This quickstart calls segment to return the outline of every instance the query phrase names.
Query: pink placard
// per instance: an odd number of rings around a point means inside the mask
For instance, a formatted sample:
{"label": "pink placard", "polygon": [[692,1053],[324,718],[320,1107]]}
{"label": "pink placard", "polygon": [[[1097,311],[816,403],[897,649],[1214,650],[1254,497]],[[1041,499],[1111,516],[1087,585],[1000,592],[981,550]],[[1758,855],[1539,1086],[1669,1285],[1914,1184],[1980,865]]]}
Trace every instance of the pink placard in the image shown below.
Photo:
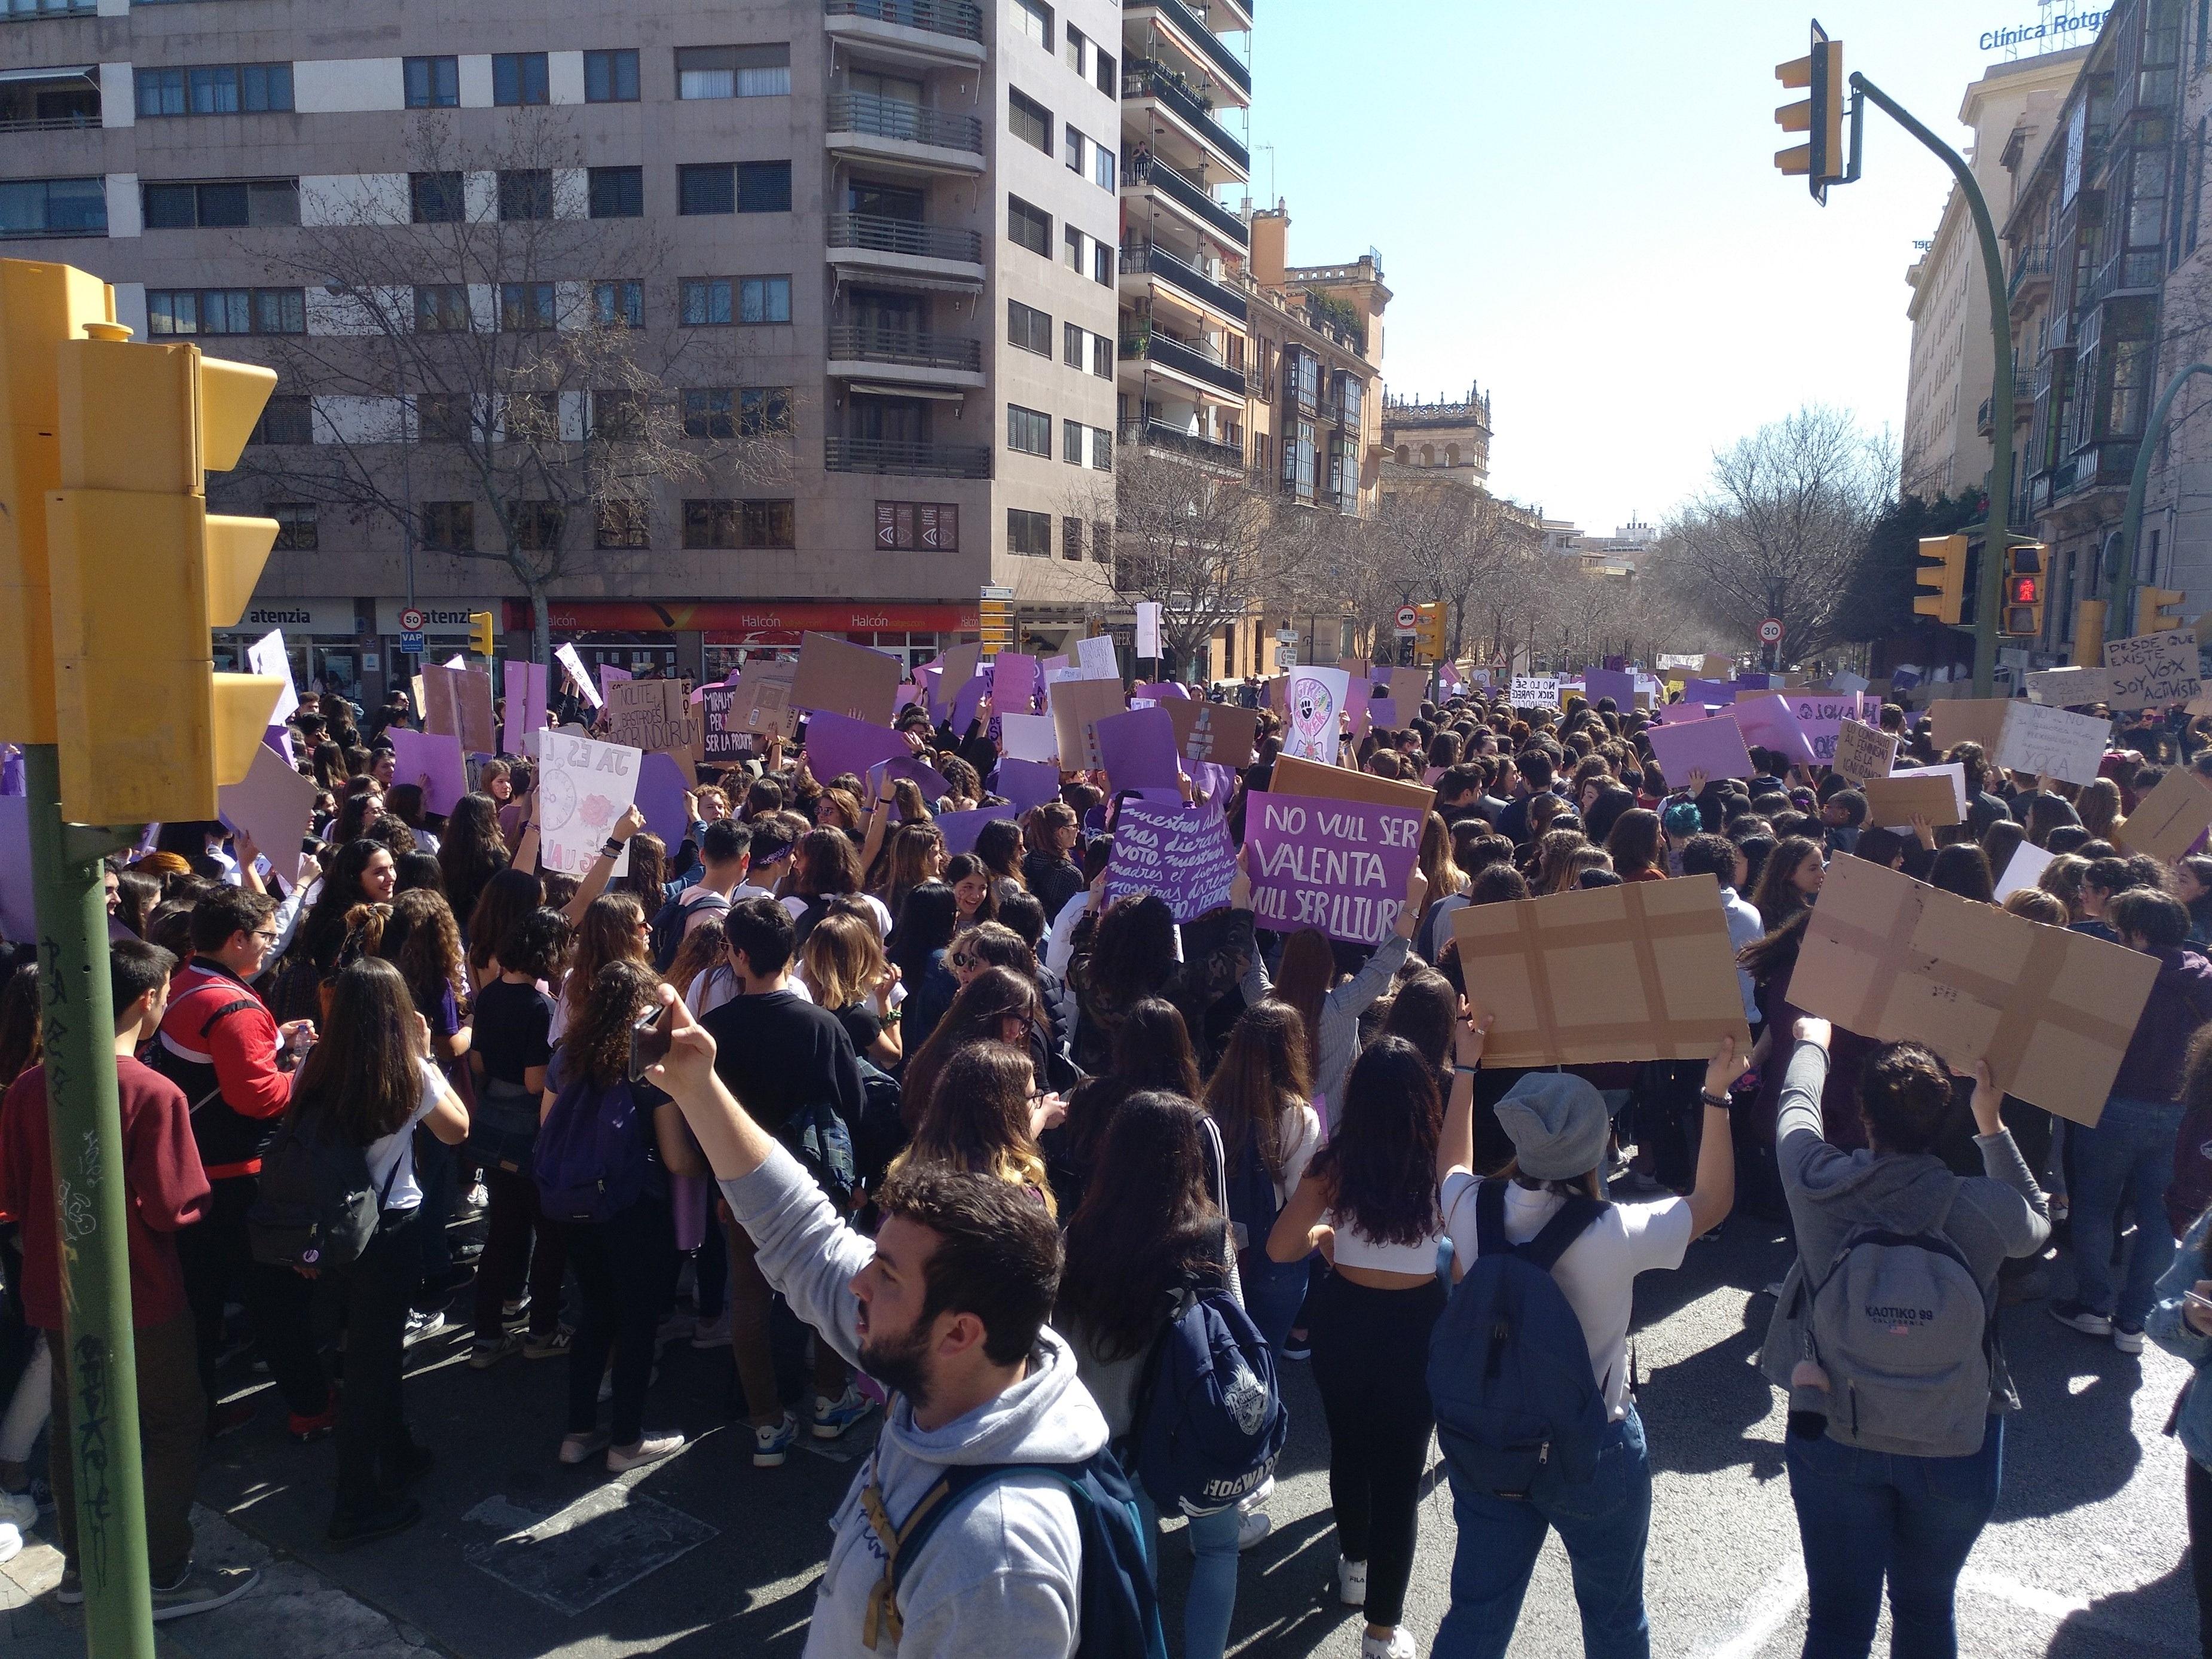
{"label": "pink placard", "polygon": [[1154,707],[1109,716],[1097,722],[1097,738],[1103,763],[1115,790],[1158,788],[1175,792],[1179,801],[1180,774],[1173,723],[1166,710]]}
{"label": "pink placard", "polygon": [[467,790],[466,768],[459,738],[445,734],[422,732],[395,727],[389,730],[395,757],[395,782],[413,783],[428,779],[423,793],[425,810],[436,814],[449,814]]}
{"label": "pink placard", "polygon": [[1739,700],[1733,707],[1733,715],[1747,741],[1778,752],[1795,763],[1810,765],[1818,760],[1812,744],[1787,699],[1771,696],[1756,696]]}
{"label": "pink placard", "polygon": [[890,728],[830,713],[816,713],[808,720],[805,731],[805,751],[811,775],[825,786],[835,777],[847,771],[864,779],[877,763],[909,757],[913,750],[904,737]]}

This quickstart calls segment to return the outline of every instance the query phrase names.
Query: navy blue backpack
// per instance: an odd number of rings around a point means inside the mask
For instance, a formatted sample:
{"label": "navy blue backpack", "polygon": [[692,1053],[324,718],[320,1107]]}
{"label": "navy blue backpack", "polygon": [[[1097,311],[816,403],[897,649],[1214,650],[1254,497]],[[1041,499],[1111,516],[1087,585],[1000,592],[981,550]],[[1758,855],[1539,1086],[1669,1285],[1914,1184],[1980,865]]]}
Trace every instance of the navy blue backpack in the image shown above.
{"label": "navy blue backpack", "polygon": [[1476,1194],[1478,1251],[1432,1331],[1427,1377],[1441,1446],[1451,1476],[1475,1491],[1503,1498],[1527,1498],[1541,1471],[1555,1468],[1570,1484],[1592,1480],[1608,1420],[1604,1392],[1592,1371],[1585,1332],[1551,1270],[1560,1256],[1609,1206],[1586,1196],[1571,1196],[1534,1239],[1516,1246],[1504,1233],[1504,1180],[1481,1181]]}
{"label": "navy blue backpack", "polygon": [[539,1128],[532,1157],[532,1170],[545,1217],[557,1222],[605,1222],[630,1206],[644,1191],[647,1182],[650,1109],[641,1106],[631,1085],[622,1079],[604,1090],[581,1079],[565,1085]]}

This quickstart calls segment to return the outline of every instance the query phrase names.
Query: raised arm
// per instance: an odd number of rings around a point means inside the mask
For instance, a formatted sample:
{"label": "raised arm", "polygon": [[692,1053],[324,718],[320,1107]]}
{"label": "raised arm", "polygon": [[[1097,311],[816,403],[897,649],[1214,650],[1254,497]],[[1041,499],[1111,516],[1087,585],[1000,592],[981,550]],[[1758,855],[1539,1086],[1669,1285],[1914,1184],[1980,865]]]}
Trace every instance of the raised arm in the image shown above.
{"label": "raised arm", "polygon": [[632,805],[615,823],[609,840],[594,860],[563,913],[570,927],[580,926],[592,902],[605,890],[628,841],[645,825],[645,818],[638,808]]}

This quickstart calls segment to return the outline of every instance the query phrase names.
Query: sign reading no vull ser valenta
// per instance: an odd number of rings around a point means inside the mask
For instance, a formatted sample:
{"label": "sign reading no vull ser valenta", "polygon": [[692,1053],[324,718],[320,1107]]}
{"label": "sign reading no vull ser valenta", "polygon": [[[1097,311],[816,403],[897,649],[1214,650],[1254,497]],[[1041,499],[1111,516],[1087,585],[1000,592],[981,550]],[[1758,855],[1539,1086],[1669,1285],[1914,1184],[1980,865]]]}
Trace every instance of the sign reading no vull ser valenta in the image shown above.
{"label": "sign reading no vull ser valenta", "polygon": [[1372,945],[1387,938],[1402,909],[1406,879],[1417,857],[1423,815],[1419,810],[1350,801],[1260,793],[1249,799],[1247,824],[1247,872],[1252,881],[1255,925],[1285,932],[1313,926],[1337,939]]}

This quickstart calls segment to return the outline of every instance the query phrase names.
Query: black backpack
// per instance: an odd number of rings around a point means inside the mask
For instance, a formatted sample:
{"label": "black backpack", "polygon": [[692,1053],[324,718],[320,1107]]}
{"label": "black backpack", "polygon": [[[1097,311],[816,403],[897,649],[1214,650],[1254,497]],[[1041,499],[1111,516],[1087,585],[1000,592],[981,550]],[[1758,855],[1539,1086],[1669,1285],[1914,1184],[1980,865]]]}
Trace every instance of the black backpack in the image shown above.
{"label": "black backpack", "polygon": [[863,1103],[858,1121],[849,1127],[856,1177],[862,1187],[872,1190],[879,1184],[890,1163],[905,1146],[908,1138],[901,1115],[902,1091],[899,1082],[863,1055],[856,1055],[863,1091]]}
{"label": "black backpack", "polygon": [[402,1149],[380,1188],[371,1183],[365,1149],[337,1138],[323,1111],[294,1108],[263,1156],[257,1196],[246,1216],[251,1253],[257,1262],[295,1268],[319,1269],[346,1266],[358,1260],[373,1237],[406,1152]]}
{"label": "black backpack", "polygon": [[817,896],[808,897],[802,913],[795,919],[793,947],[794,955],[803,948],[814,928],[829,913],[834,896]]}
{"label": "black backpack", "polygon": [[[717,917],[726,914],[730,907],[728,897],[705,890],[694,884],[665,902],[651,920],[650,944],[655,971],[665,974],[672,964],[695,913]],[[695,902],[690,902],[696,894],[700,896]]]}

